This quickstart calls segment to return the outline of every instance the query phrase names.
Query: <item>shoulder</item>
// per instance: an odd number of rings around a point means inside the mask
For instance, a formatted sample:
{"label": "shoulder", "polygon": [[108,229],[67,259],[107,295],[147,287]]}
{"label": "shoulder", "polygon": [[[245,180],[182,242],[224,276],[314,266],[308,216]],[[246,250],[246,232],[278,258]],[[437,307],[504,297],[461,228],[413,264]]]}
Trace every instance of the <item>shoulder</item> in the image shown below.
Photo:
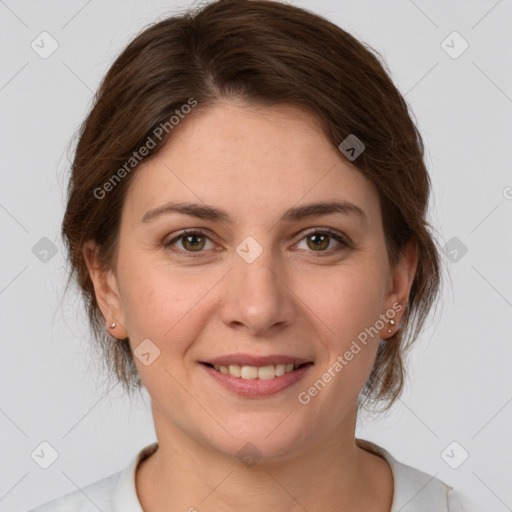
{"label": "shoulder", "polygon": [[88,485],[81,489],[71,492],[53,500],[45,503],[29,511],[30,512],[98,512],[99,509],[103,512],[110,512],[113,510],[112,505],[112,494],[117,485],[121,473],[119,472],[110,476]]}
{"label": "shoulder", "polygon": [[97,481],[82,488],[45,503],[27,512],[142,512],[135,485],[135,475],[137,466],[141,460],[148,456],[158,449],[158,443],[156,442],[145,447],[134,455],[127,466],[123,470]]}
{"label": "shoulder", "polygon": [[449,512],[483,512],[483,507],[473,501],[470,497],[463,493],[452,488],[448,493],[448,508]]}
{"label": "shoulder", "polygon": [[429,474],[398,461],[385,449],[369,441],[361,439],[356,439],[356,443],[359,447],[374,453],[386,459],[392,471],[394,482],[394,491],[391,512],[430,512],[434,510],[438,512],[481,512],[482,508],[474,504],[467,496],[456,490],[441,480]]}

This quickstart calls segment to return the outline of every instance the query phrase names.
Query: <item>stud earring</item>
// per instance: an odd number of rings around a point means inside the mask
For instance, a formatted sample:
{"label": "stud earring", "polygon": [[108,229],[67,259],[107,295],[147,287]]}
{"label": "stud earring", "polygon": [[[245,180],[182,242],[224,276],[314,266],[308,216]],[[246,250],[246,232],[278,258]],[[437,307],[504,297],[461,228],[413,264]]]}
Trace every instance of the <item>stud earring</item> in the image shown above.
{"label": "stud earring", "polygon": [[116,327],[116,323],[114,321],[110,326],[111,329],[114,329]]}
{"label": "stud earring", "polygon": [[[389,322],[392,326],[396,326],[398,324],[392,319],[391,318]],[[391,335],[392,331],[391,329],[390,329],[388,329],[388,333],[390,333]]]}

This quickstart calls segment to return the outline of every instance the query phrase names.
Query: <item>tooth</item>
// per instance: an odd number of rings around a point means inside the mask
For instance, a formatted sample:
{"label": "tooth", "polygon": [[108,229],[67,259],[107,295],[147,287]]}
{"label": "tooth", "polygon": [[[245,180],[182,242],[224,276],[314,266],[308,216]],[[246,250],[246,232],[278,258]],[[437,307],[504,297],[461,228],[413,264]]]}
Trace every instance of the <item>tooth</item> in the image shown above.
{"label": "tooth", "polygon": [[285,365],[283,364],[279,364],[275,366],[275,374],[276,376],[280,376],[284,375],[285,371]]}
{"label": "tooth", "polygon": [[258,368],[253,366],[242,366],[241,371],[241,378],[246,379],[256,379],[258,375]]}
{"label": "tooth", "polygon": [[262,367],[248,366],[242,366],[235,364],[227,366],[225,365],[214,365],[214,369],[224,374],[228,374],[237,378],[252,379],[270,380],[275,377],[279,377],[296,369],[301,365],[297,364],[287,364],[267,365]]}
{"label": "tooth", "polygon": [[229,374],[235,377],[240,377],[241,375],[241,367],[238,365],[230,365],[229,368]]}
{"label": "tooth", "polygon": [[258,372],[257,374],[259,379],[265,380],[269,380],[274,378],[276,374],[275,373],[275,369],[274,365],[269,365],[267,366],[260,367],[258,368]]}

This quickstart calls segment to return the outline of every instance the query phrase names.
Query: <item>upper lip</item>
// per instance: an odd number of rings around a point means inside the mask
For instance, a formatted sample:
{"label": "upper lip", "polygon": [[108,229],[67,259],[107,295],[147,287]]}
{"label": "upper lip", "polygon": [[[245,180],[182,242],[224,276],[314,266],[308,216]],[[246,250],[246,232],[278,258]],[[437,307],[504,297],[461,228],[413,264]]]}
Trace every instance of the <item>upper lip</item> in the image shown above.
{"label": "upper lip", "polygon": [[239,353],[235,354],[230,354],[206,360],[201,362],[222,366],[236,365],[243,366],[263,366],[281,364],[304,364],[312,361],[303,358],[292,356],[276,354],[277,355],[257,356],[250,354]]}

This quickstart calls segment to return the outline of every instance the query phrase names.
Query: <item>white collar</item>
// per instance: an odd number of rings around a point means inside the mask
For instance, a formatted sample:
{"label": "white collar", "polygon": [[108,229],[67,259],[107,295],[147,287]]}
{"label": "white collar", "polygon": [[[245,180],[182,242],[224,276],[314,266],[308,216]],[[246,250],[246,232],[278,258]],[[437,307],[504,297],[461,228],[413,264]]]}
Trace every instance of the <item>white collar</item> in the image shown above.
{"label": "white collar", "polygon": [[366,450],[381,456],[387,461],[390,466],[393,475],[394,483],[394,491],[392,504],[390,512],[430,512],[434,510],[437,512],[449,512],[448,505],[448,493],[452,488],[440,480],[426,473],[398,461],[385,449],[369,441],[356,438],[356,444]]}
{"label": "white collar", "polygon": [[135,455],[125,469],[120,474],[112,496],[113,508],[113,512],[144,512],[141,506],[136,490],[135,482],[136,470],[139,462],[154,452],[158,447],[158,442],[154,442],[144,448]]}

